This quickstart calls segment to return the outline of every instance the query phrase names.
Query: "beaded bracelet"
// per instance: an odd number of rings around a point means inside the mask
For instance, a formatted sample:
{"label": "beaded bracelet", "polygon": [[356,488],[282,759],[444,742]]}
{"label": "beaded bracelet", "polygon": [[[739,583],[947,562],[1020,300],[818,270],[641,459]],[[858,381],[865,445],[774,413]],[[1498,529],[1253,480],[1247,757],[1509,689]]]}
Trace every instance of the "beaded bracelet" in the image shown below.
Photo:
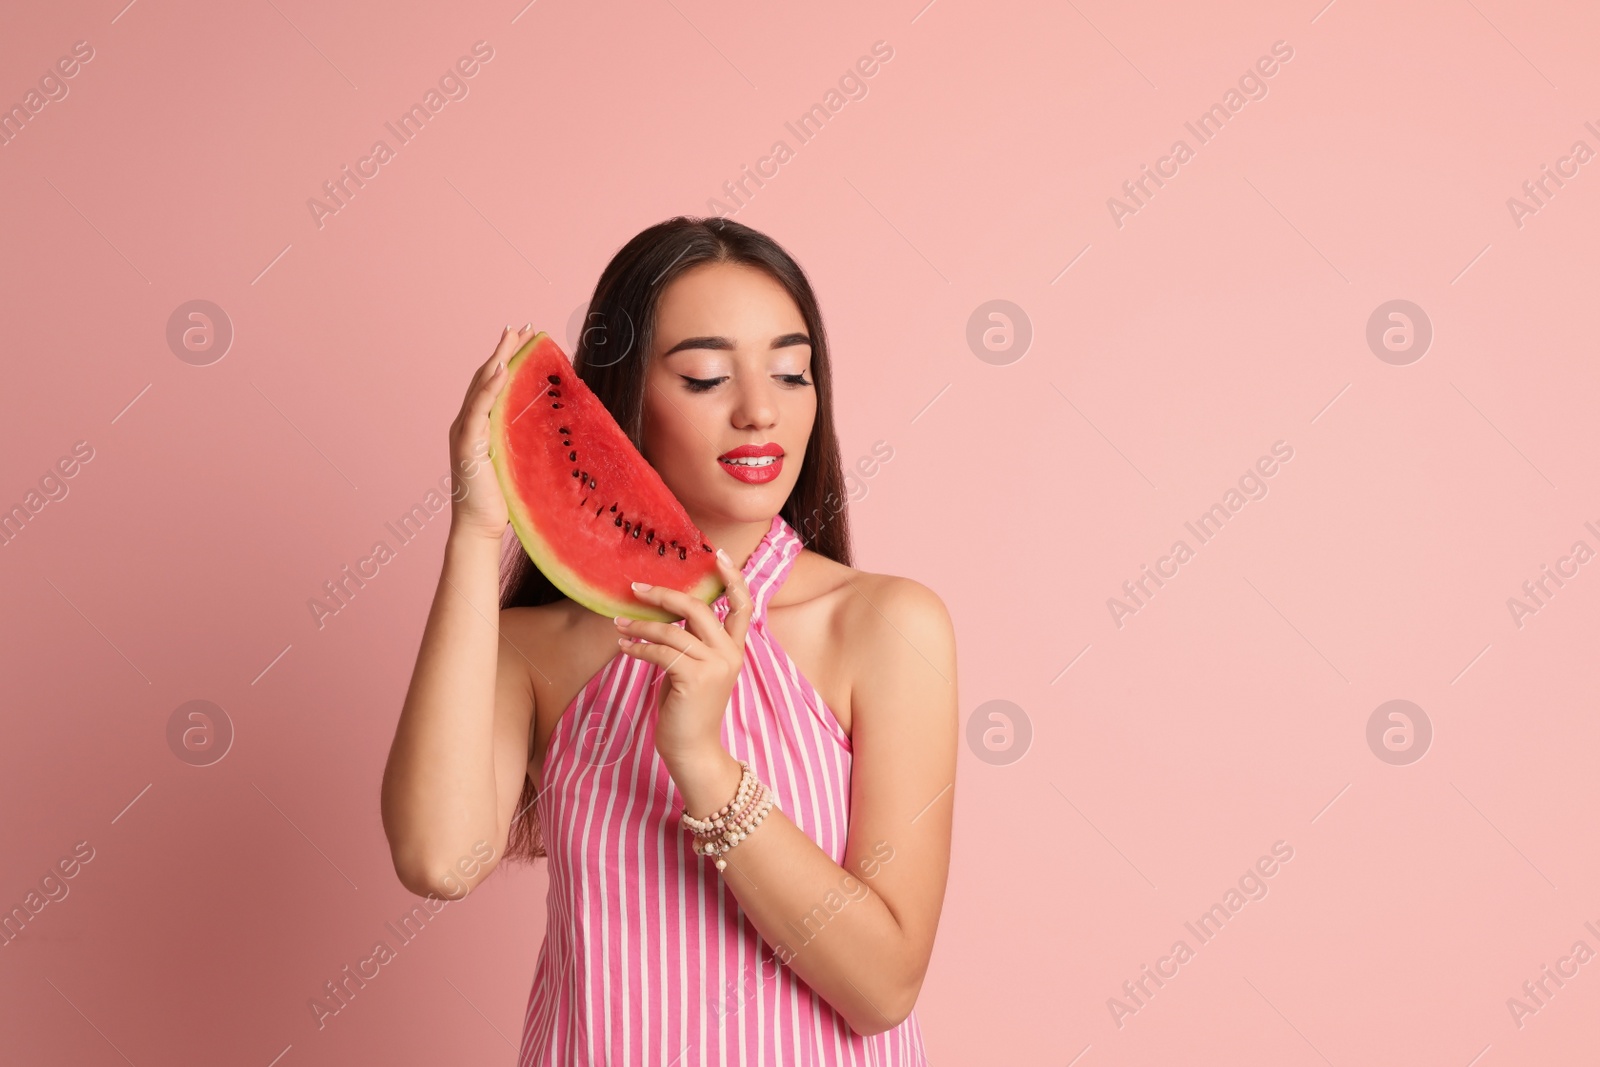
{"label": "beaded bracelet", "polygon": [[753,769],[746,761],[740,760],[741,778],[734,797],[724,806],[703,819],[696,819],[685,810],[682,815],[682,823],[693,832],[697,842],[721,838],[730,826],[736,828],[747,820],[753,807],[759,800],[764,787],[755,776]]}
{"label": "beaded bracelet", "polygon": [[726,870],[726,861],[722,856],[746,837],[764,818],[774,805],[775,798],[768,787],[758,779],[748,761],[740,760],[741,778],[733,799],[704,819],[695,819],[685,810],[681,817],[682,824],[693,833],[693,851],[702,856],[715,856],[717,870]]}
{"label": "beaded bracelet", "polygon": [[758,783],[758,788],[754,790],[747,801],[731,815],[724,819],[721,827],[705,833],[695,833],[696,840],[703,845],[725,841],[729,833],[742,831],[746,833],[754,826],[753,817],[763,804],[770,802],[770,794],[764,784]]}
{"label": "beaded bracelet", "polygon": [[746,760],[738,760],[742,773],[734,798],[721,808],[702,819],[695,819],[685,809],[682,815],[682,822],[684,826],[698,833],[708,832],[715,827],[721,825],[721,821],[743,803],[759,783],[754,774],[753,769]]}
{"label": "beaded bracelet", "polygon": [[721,857],[746,837],[759,825],[774,806],[774,798],[764,785],[760,788],[760,798],[753,808],[753,813],[749,817],[730,824],[719,835],[715,834],[702,838],[698,835],[694,848],[701,856],[716,856],[715,865],[719,871],[726,869],[726,860]]}

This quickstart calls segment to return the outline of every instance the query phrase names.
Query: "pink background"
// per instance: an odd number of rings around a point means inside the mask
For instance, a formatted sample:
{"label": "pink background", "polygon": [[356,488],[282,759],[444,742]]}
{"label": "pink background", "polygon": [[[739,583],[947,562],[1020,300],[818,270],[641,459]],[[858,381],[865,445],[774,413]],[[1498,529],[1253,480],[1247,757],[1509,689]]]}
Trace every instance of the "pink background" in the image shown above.
{"label": "pink background", "polygon": [[[0,955],[0,1024],[8,1063],[511,1063],[543,927],[544,869],[505,869],[434,922],[319,1031],[307,1003],[416,902],[394,879],[378,813],[379,779],[436,578],[448,518],[442,513],[319,631],[306,604],[445,475],[447,423],[503,324],[530,321],[562,338],[612,252],[641,228],[674,214],[714,214],[707,202],[783,138],[794,154],[736,215],[790,248],[816,284],[834,344],[845,462],[893,446],[851,513],[862,568],[913,576],[942,594],[958,625],[962,728],[992,699],[1015,703],[1009,750],[962,741],[949,895],[919,1011],[934,1062],[1059,1064],[1558,1064],[1600,1056],[1600,959],[1591,959],[1519,1027],[1506,1002],[1581,941],[1600,953],[1595,690],[1600,567],[1592,560],[1519,626],[1507,603],[1580,541],[1599,548],[1594,307],[1600,162],[1590,162],[1519,226],[1506,202],[1600,127],[1593,5],[1429,2],[993,5],[452,4],[111,3],[15,10],[0,43],[0,103],[18,102],[81,39],[95,55],[0,153],[6,341],[0,507],[21,503],[78,440],[94,455],[0,552],[6,744],[0,747],[0,904],[13,908],[82,840],[95,854]],[[306,204],[481,39],[494,57],[320,229]],[[221,762],[191,767],[168,746],[168,719],[190,699],[222,707],[236,734]],[[168,348],[167,319],[195,298],[219,304],[236,334],[222,359],[194,366]],[[1367,345],[1368,317],[1396,298],[1420,305],[1434,332],[1423,358],[1396,366]],[[1373,710],[1395,698],[1420,706],[1433,732],[1422,759],[1392,765],[1366,741]],[[1279,40],[1294,53],[1209,144],[1185,130]],[[1281,840],[1294,854],[1208,945],[1185,930]],[[1185,530],[1280,440],[1294,453],[1207,545]],[[787,129],[880,40],[894,53],[806,144]],[[1119,228],[1106,204],[1181,137],[1195,155]],[[1182,537],[1195,555],[1120,628],[1106,605]],[[966,338],[992,299],[1016,304],[1033,340],[983,361]],[[1195,955],[1119,1027],[1106,1003],[1183,937]]]}

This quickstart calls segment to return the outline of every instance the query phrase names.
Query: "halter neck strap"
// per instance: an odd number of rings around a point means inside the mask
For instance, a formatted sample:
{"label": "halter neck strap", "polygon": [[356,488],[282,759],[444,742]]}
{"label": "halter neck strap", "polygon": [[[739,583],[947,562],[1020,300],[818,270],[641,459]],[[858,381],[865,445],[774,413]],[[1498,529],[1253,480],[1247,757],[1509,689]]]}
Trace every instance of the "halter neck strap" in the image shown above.
{"label": "halter neck strap", "polygon": [[[768,605],[791,571],[794,563],[804,546],[800,538],[780,515],[774,515],[767,531],[742,568],[742,573],[749,588],[754,602],[752,625],[765,622]],[[725,620],[729,607],[726,592],[711,605],[719,620]]]}

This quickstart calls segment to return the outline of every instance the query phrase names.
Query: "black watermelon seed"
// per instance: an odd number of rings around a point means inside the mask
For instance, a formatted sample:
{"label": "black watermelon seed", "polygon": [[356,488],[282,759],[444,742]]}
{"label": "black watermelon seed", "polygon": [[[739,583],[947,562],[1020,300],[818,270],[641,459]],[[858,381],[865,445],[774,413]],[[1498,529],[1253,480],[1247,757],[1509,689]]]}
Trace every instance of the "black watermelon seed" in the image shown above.
{"label": "black watermelon seed", "polygon": [[571,431],[565,427],[561,427],[557,430],[564,435],[570,435]]}
{"label": "black watermelon seed", "polygon": [[707,552],[711,552],[712,550],[709,545],[702,544],[702,550]]}
{"label": "black watermelon seed", "polygon": [[571,446],[571,439],[564,439],[563,444],[565,446]]}
{"label": "black watermelon seed", "polygon": [[559,391],[554,389],[548,390],[548,395],[552,397],[559,398],[561,395]]}
{"label": "black watermelon seed", "polygon": [[572,472],[572,477],[578,478],[580,473],[578,469],[574,469]]}
{"label": "black watermelon seed", "polygon": [[614,502],[608,510],[615,512],[617,508],[616,502],[615,504]]}
{"label": "black watermelon seed", "polygon": [[642,527],[641,525],[635,524],[632,529],[632,536],[637,539],[640,535]]}
{"label": "black watermelon seed", "polygon": [[664,555],[666,546],[663,542],[662,544],[658,544],[658,555]]}
{"label": "black watermelon seed", "polygon": [[623,526],[623,520],[620,515],[615,518],[614,523],[615,526],[619,527]]}
{"label": "black watermelon seed", "polygon": [[597,484],[595,480],[591,478],[588,483],[591,489],[597,487]]}
{"label": "black watermelon seed", "polygon": [[604,509],[603,505],[597,507],[596,514],[597,518],[601,514]]}
{"label": "black watermelon seed", "polygon": [[647,532],[645,540],[647,544],[653,543],[654,533],[653,528]]}
{"label": "black watermelon seed", "polygon": [[559,375],[553,374],[547,375],[547,381],[554,385],[555,384],[559,384],[560,380]]}
{"label": "black watermelon seed", "polygon": [[582,506],[586,504],[587,496],[580,501],[580,506]]}
{"label": "black watermelon seed", "polygon": [[680,560],[686,559],[686,549],[679,546],[678,553]]}
{"label": "black watermelon seed", "polygon": [[[576,453],[575,450],[569,452],[569,461],[575,461],[576,457]],[[575,477],[578,471],[574,471],[574,475]]]}
{"label": "black watermelon seed", "polygon": [[563,406],[560,402],[555,402],[550,406],[554,409],[558,409]]}

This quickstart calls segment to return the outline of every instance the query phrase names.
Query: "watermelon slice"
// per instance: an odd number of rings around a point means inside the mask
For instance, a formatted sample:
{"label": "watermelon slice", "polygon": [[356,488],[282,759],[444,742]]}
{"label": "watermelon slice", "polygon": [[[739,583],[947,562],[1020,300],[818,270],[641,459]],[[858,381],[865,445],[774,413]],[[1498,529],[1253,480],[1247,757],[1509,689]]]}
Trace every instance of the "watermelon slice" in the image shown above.
{"label": "watermelon slice", "polygon": [[724,592],[712,547],[657,472],[637,450],[611,414],[575,372],[567,356],[548,333],[541,331],[525,343],[507,364],[507,379],[490,410],[489,454],[507,505],[511,524],[535,565],[569,598],[600,614],[667,621],[681,617],[636,600],[629,583],[638,581],[679,590],[709,604]]}

